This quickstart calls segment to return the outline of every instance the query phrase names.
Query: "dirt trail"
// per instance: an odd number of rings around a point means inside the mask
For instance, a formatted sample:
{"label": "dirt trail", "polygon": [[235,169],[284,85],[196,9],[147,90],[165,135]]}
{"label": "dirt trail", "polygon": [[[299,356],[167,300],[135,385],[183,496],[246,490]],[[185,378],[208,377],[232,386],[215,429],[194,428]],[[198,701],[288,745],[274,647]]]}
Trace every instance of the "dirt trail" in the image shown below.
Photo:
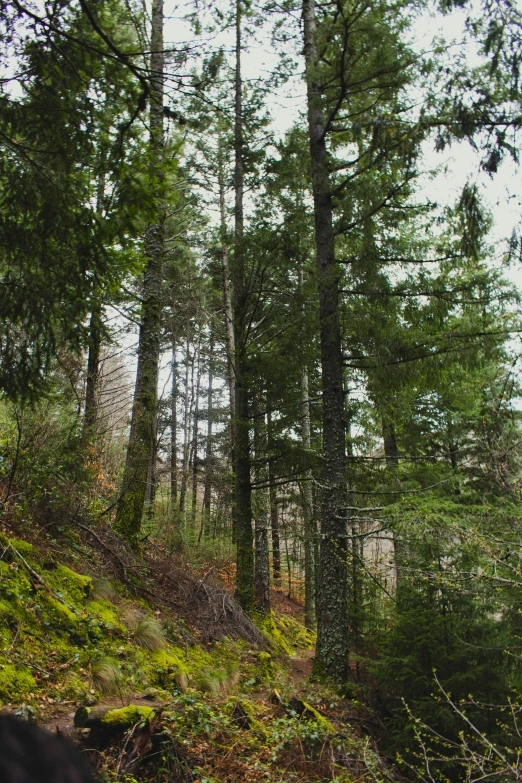
{"label": "dirt trail", "polygon": [[313,660],[315,655],[315,648],[303,651],[300,657],[291,658],[290,663],[290,675],[292,680],[297,683],[307,679],[311,676],[313,664]]}

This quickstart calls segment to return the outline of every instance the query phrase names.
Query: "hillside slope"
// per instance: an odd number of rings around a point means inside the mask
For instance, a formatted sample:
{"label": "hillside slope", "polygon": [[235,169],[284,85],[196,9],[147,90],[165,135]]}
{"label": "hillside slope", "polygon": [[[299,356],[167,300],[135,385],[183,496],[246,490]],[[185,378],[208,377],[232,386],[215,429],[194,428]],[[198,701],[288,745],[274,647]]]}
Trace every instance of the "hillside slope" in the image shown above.
{"label": "hillside slope", "polygon": [[[391,776],[370,736],[373,718],[361,706],[309,682],[314,638],[295,617],[279,614],[257,620],[262,633],[244,616],[224,588],[177,564],[177,585],[165,570],[160,580],[153,564],[122,550],[112,553],[123,562],[123,579],[100,577],[100,558],[109,545],[99,533],[99,553],[87,541],[76,537],[71,558],[71,542],[46,541],[44,546],[2,534],[0,538],[0,699],[2,710],[35,720],[48,729],[68,734],[82,744],[95,771],[107,780],[144,781],[209,781],[374,780]],[[189,583],[193,584],[186,614],[172,609]],[[216,611],[217,597],[221,603],[221,615]]]}

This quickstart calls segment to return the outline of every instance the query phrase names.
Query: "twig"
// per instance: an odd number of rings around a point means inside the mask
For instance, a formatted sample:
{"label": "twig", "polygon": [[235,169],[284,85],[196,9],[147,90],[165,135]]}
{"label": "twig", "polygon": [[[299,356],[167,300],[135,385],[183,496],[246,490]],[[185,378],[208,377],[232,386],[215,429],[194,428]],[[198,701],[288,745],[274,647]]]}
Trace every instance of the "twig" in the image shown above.
{"label": "twig", "polygon": [[120,564],[122,568],[125,580],[127,581],[127,568],[122,558],[103,542],[101,538],[90,528],[77,520],[71,520],[78,526],[86,531],[96,539],[100,545],[116,559]]}
{"label": "twig", "polygon": [[10,646],[7,651],[7,654],[10,653],[14,646],[16,642],[19,635],[20,629],[20,624],[17,625],[16,633]]}

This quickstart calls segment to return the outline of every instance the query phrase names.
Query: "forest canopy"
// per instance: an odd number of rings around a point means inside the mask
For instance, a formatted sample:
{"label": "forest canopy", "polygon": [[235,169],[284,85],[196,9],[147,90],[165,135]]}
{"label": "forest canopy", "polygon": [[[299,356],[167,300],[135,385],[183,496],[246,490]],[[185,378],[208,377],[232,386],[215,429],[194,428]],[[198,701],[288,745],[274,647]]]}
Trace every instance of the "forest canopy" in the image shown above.
{"label": "forest canopy", "polygon": [[386,727],[386,747],[406,772],[425,780],[518,779],[520,694],[521,478],[519,227],[519,191],[495,203],[494,194],[510,189],[518,174],[521,95],[522,13],[512,0],[388,2],[384,0],[224,0],[170,5],[162,0],[60,0],[42,3],[5,0],[0,7],[0,499],[5,517],[35,526],[106,525],[138,555],[154,541],[169,553],[219,552],[233,562],[234,592],[243,612],[270,624],[274,589],[303,602],[306,627],[318,632],[312,676],[372,705]]}

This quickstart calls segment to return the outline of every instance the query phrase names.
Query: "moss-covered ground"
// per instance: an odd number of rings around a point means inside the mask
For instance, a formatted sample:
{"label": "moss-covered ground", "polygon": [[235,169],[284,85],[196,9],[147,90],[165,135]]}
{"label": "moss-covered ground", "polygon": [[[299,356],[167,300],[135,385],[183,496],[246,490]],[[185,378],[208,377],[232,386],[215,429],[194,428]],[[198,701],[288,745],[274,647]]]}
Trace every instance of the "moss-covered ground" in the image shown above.
{"label": "moss-covered ground", "polygon": [[[210,649],[184,643],[182,623],[178,629],[171,616],[164,630],[155,617],[154,610],[143,602],[132,601],[113,588],[111,600],[99,595],[96,581],[44,556],[27,542],[0,535],[0,706],[26,704],[39,713],[48,711],[47,706],[110,695],[120,696],[125,701],[136,692],[156,687],[170,692],[177,689],[183,691],[188,687],[213,692],[227,690],[238,683],[239,664],[244,651],[241,641],[226,640]],[[155,622],[144,628],[148,616]]]}
{"label": "moss-covered ground", "polygon": [[[360,707],[290,673],[292,660],[310,652],[316,639],[295,617],[273,615],[255,618],[267,639],[266,649],[256,649],[239,639],[224,638],[209,645],[192,643],[183,620],[135,598],[122,586],[75,572],[74,567],[22,540],[0,535],[0,709],[33,716],[44,725],[59,725],[74,734],[73,715],[80,706],[108,705],[137,717],[133,724],[154,722],[156,741],[154,755],[143,759],[125,776],[126,783],[180,779],[212,783],[229,781],[350,780],[379,780],[384,769],[369,738],[357,729],[361,722]],[[108,780],[116,780],[116,760],[120,751],[114,740],[95,753],[97,772]],[[86,741],[89,730],[79,728],[76,739]]]}

